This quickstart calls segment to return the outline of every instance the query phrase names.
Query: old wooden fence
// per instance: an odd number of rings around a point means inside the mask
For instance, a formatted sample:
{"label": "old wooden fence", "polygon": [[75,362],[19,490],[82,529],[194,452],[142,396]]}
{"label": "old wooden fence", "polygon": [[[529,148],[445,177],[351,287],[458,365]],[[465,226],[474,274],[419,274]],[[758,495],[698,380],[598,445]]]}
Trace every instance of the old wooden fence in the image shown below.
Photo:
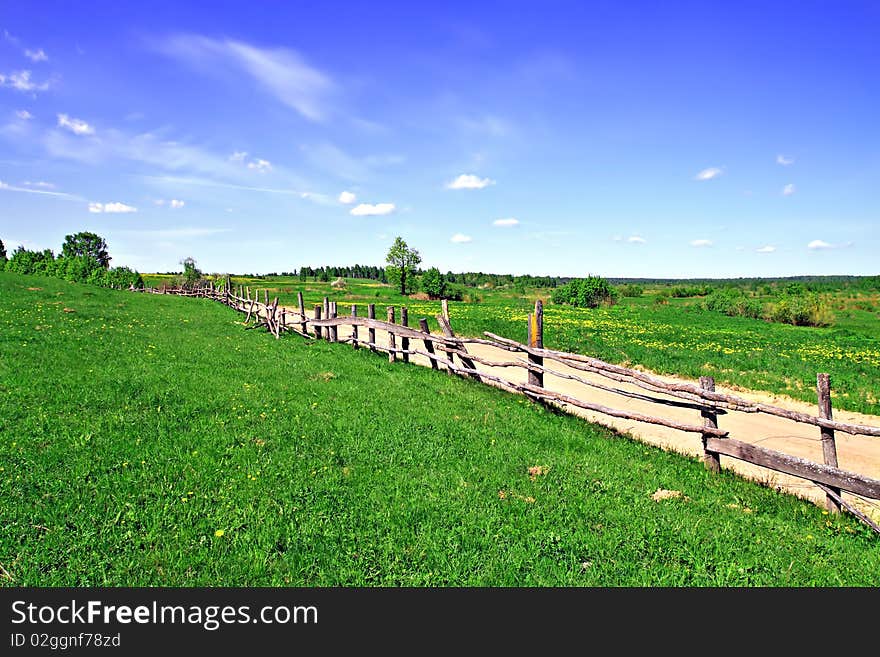
{"label": "old wooden fence", "polygon": [[[582,355],[543,348],[543,306],[539,300],[528,318],[527,345],[485,331],[484,338],[457,337],[451,327],[447,304],[442,301],[442,312],[436,318],[443,335],[430,333],[426,317],[418,319],[418,328],[410,327],[407,307],[401,307],[398,321],[395,306],[386,307],[386,320],[376,319],[375,304],[369,304],[367,317],[358,317],[356,304],[351,306],[349,315],[338,316],[337,303],[325,298],[308,314],[300,291],[297,308],[280,307],[277,296],[270,301],[267,289],[252,291],[247,287],[232,288],[227,280],[226,286],[207,285],[191,289],[145,287],[137,291],[214,299],[246,314],[245,323],[264,327],[277,338],[284,332],[292,332],[309,339],[322,339],[386,353],[390,361],[409,362],[412,355],[426,357],[431,367],[525,394],[531,399],[553,405],[570,406],[618,418],[666,427],[700,436],[706,467],[717,472],[721,469],[720,456],[726,456],[812,482],[825,493],[827,510],[837,512],[844,508],[880,533],[880,526],[843,495],[844,491],[861,499],[880,500],[880,480],[838,468],[835,432],[880,438],[880,427],[846,423],[833,420],[829,376],[821,373],[817,375],[818,415],[810,415],[716,391],[713,377],[703,377],[697,382],[670,382],[643,372]],[[821,440],[824,464],[734,439],[718,422],[718,414],[732,412],[765,414],[816,427]],[[631,397],[633,393],[548,366],[549,360],[577,372],[587,373],[677,400],[674,405],[699,411],[701,421],[691,423],[608,407],[548,389],[544,384],[545,375],[573,380],[590,387]],[[468,344],[485,345],[523,356],[504,361],[491,360],[467,351]],[[527,382],[516,382],[478,369],[477,363],[493,368],[521,368],[527,370]],[[669,407],[670,400],[641,394],[638,398]],[[376,341],[376,330],[387,332],[387,342]],[[351,327],[348,337],[339,337],[339,326]]]}

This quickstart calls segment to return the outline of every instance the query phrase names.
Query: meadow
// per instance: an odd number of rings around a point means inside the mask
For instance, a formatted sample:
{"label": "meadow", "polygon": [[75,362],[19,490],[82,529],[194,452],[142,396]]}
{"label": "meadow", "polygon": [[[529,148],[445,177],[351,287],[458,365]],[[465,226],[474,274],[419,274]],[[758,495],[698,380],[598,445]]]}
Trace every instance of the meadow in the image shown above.
{"label": "meadow", "polygon": [[[522,288],[468,289],[464,301],[449,301],[453,329],[459,334],[480,337],[485,330],[520,341],[526,341],[526,319],[537,298],[544,301],[544,345],[550,348],[584,354],[618,364],[643,367],[657,373],[687,377],[714,376],[718,384],[783,395],[810,403],[816,403],[816,373],[830,373],[835,407],[880,416],[880,294],[836,288],[824,293],[835,320],[831,327],[794,326],[744,317],[732,317],[702,308],[698,298],[673,298],[668,293],[674,286],[657,284],[647,288],[641,297],[621,297],[614,306],[586,309],[550,304],[551,288]],[[350,304],[358,304],[358,314],[366,315],[366,303],[376,303],[378,316],[384,317],[384,305],[408,306],[411,325],[420,317],[427,317],[432,330],[438,330],[434,317],[440,312],[440,302],[409,298],[389,285],[362,279],[346,279],[345,289],[333,288],[329,282],[272,276],[261,278],[233,277],[233,283],[269,291],[270,297],[278,296],[282,304],[296,306],[296,291],[302,291],[308,308],[320,303],[325,296],[338,302],[340,315],[350,313]],[[159,285],[170,277],[143,275],[148,285]]]}
{"label": "meadow", "polygon": [[[48,278],[0,273],[0,584],[6,586],[725,586],[878,586],[880,555],[873,531],[848,516],[832,516],[813,505],[726,473],[712,475],[699,461],[639,443],[625,435],[528,403],[520,396],[341,345],[245,329],[235,311],[206,300],[115,291]],[[468,316],[465,304],[452,309],[454,325],[463,331],[491,315]],[[308,301],[317,301],[324,289],[309,287]],[[391,295],[371,297],[377,303],[393,302]],[[500,300],[478,309],[505,308]]]}

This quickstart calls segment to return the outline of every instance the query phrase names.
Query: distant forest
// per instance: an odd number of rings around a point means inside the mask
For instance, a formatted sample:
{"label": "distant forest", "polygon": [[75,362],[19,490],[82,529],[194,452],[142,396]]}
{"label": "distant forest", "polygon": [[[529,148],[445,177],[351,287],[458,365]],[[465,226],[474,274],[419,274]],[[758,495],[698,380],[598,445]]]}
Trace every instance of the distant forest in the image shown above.
{"label": "distant forest", "polygon": [[[821,276],[710,278],[607,278],[608,282],[614,285],[629,285],[652,286],[665,285],[672,286],[681,284],[756,288],[765,285],[799,283],[807,290],[815,292],[843,288],[880,289],[880,276],[829,275]],[[562,276],[545,276],[498,274],[482,272],[457,272],[448,271],[443,276],[448,283],[472,287],[488,286],[497,287],[529,287],[552,288],[561,286],[578,277]],[[303,281],[332,281],[339,277],[369,279],[387,283],[386,270],[381,266],[356,264],[349,266],[306,266],[288,271],[259,274],[250,273],[234,274],[259,279],[267,279],[280,276],[298,278]],[[421,277],[425,270],[417,269],[416,274]],[[180,272],[163,272],[167,274],[176,274]]]}

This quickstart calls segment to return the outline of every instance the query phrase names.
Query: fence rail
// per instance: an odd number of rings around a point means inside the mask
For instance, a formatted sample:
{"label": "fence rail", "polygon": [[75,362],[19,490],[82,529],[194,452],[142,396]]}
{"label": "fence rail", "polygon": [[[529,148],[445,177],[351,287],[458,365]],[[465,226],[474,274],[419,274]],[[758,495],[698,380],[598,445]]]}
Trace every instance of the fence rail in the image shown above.
{"label": "fence rail", "polygon": [[[260,302],[259,291],[240,286],[235,293],[228,278],[224,286],[210,284],[192,289],[143,287],[134,291],[213,299],[246,314],[245,323],[264,327],[278,339],[282,332],[291,332],[308,339],[322,339],[386,353],[391,362],[423,356],[432,368],[512,390],[543,403],[575,407],[597,413],[697,434],[701,436],[704,462],[709,469],[719,472],[721,455],[810,481],[824,491],[827,510],[837,512],[844,508],[880,533],[880,526],[843,496],[841,492],[880,501],[880,480],[838,468],[834,432],[880,438],[880,427],[833,420],[829,376],[823,373],[817,375],[818,412],[816,416],[716,391],[713,377],[702,377],[699,383],[667,381],[638,370],[608,363],[588,356],[543,348],[543,306],[539,300],[527,320],[528,345],[485,331],[482,338],[456,336],[452,329],[446,302],[442,302],[442,312],[435,317],[443,334],[429,333],[427,318],[418,319],[418,328],[409,327],[407,307],[402,307],[398,324],[394,305],[387,307],[387,321],[375,319],[375,304],[369,304],[367,317],[357,316],[357,306],[351,305],[351,315],[339,316],[336,303],[324,298],[322,304],[315,304],[312,317],[307,314],[301,291],[297,295],[298,309],[280,307],[276,296],[271,302],[266,288]],[[760,413],[820,428],[824,464],[815,462],[731,438],[730,432],[718,426],[718,416],[729,412]],[[699,411],[702,422],[693,424],[660,416],[613,408],[546,388],[544,379],[546,375],[580,382],[584,386],[658,405]],[[467,345],[484,345],[524,356],[499,362],[467,351]],[[588,373],[618,383],[628,384],[646,392],[628,391],[545,365],[548,360],[574,371]],[[519,368],[526,371],[527,383],[517,382],[479,368],[477,364],[496,369]],[[389,341],[385,345],[376,339],[376,330],[386,332]],[[350,336],[339,338],[339,326],[351,327]],[[367,328],[367,339],[360,338],[359,328]]]}

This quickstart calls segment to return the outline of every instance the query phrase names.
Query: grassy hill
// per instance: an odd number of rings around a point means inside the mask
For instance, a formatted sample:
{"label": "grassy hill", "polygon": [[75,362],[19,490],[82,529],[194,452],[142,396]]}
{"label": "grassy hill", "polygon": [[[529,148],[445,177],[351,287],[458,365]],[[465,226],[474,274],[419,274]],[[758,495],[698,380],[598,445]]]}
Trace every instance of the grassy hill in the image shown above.
{"label": "grassy hill", "polygon": [[[712,475],[696,460],[656,449],[567,415],[556,415],[517,396],[424,368],[412,367],[345,346],[245,330],[234,311],[208,301],[116,291],[0,272],[0,583],[6,586],[215,586],[467,586],[878,586],[880,558],[876,536],[854,519],[831,517],[813,505],[725,474]],[[657,489],[680,491],[680,496],[655,502]]]}

